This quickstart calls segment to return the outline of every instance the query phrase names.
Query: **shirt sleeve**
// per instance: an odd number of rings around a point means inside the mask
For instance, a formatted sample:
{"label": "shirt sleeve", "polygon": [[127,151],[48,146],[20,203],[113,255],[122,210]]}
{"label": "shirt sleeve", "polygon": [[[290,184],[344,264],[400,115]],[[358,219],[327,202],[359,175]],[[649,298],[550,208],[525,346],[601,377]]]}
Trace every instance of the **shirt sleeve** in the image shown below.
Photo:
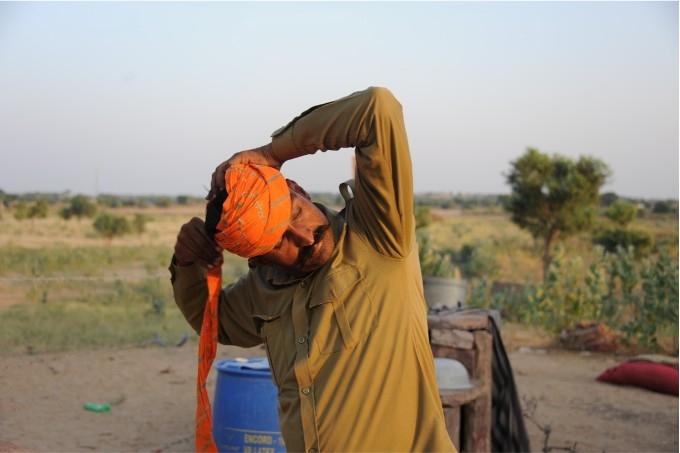
{"label": "shirt sleeve", "polygon": [[[251,305],[246,286],[245,278],[241,278],[236,282],[224,288],[221,292],[218,304],[219,330],[219,343],[245,347],[251,347],[263,343],[253,320]],[[196,264],[185,266],[179,266],[173,261],[170,266],[171,278],[175,301],[187,321],[196,332],[200,333],[207,296],[206,270]]]}
{"label": "shirt sleeve", "polygon": [[413,212],[412,167],[401,105],[388,89],[372,87],[337,100],[310,108],[271,136],[274,155],[285,156],[294,151],[311,154],[317,151],[335,150],[346,147],[355,147],[356,163],[355,199],[348,207],[348,222],[357,226],[374,249],[387,256],[400,258],[409,254],[413,246],[415,222]]}

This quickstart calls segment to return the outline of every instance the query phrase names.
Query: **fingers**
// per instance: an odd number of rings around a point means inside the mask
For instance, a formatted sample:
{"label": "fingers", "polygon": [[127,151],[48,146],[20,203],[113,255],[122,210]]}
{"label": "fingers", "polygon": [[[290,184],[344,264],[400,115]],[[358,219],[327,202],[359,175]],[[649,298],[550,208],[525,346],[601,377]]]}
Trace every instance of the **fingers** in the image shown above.
{"label": "fingers", "polygon": [[181,227],[175,247],[175,255],[178,261],[182,264],[187,264],[197,262],[202,265],[214,265],[220,262],[222,250],[208,235],[205,231],[204,222],[200,219],[195,217]]}
{"label": "fingers", "polygon": [[225,189],[225,183],[224,179],[226,170],[230,166],[238,164],[246,164],[265,165],[280,169],[282,164],[279,160],[275,158],[271,152],[271,144],[257,148],[241,151],[234,154],[226,161],[217,166],[211,177],[211,185],[210,190],[205,199],[209,201],[213,199],[219,191]]}

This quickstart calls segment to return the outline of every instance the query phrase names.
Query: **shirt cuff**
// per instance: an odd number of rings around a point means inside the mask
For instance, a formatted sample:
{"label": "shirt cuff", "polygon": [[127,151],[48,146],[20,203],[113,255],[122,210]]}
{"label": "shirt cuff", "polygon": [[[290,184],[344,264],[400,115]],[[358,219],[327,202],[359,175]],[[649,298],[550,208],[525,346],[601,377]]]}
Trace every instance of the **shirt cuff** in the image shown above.
{"label": "shirt cuff", "polygon": [[169,268],[171,276],[171,283],[174,284],[178,277],[184,281],[191,281],[204,280],[207,272],[203,267],[195,263],[184,265],[180,265],[178,264],[175,256],[173,255]]}
{"label": "shirt cuff", "polygon": [[275,158],[284,158],[297,150],[293,138],[293,131],[294,125],[290,124],[282,130],[275,131],[272,135],[272,151]]}

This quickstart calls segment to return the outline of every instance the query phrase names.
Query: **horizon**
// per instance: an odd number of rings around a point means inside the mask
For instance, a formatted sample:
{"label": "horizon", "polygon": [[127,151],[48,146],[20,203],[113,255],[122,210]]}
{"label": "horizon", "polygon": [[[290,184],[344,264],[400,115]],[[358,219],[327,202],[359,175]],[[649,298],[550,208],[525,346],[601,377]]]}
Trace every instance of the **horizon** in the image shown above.
{"label": "horizon", "polygon": [[[59,193],[203,196],[215,166],[237,151],[265,144],[271,133],[309,107],[373,85],[388,86],[403,104],[414,169],[415,193],[509,194],[503,173],[529,147],[574,158],[587,154],[603,160],[614,172],[601,191],[638,199],[678,199],[678,2],[532,3],[22,3],[0,2],[0,150],[4,161],[0,171],[0,189],[10,193],[47,192]],[[310,155],[285,164],[282,171],[311,192],[336,193],[338,184],[352,176],[351,150]]]}

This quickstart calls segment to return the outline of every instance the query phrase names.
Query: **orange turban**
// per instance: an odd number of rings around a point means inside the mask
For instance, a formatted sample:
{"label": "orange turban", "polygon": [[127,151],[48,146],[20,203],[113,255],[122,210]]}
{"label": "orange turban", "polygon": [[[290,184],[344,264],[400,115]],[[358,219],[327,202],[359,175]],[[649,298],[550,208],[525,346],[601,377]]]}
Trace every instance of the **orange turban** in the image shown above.
{"label": "orange turban", "polygon": [[275,247],[288,227],[291,210],[290,192],[284,177],[277,169],[265,166],[246,164],[238,164],[228,168],[225,174],[225,186],[227,197],[223,204],[222,215],[216,229],[215,240],[223,248],[242,257],[248,258],[268,253]]}

